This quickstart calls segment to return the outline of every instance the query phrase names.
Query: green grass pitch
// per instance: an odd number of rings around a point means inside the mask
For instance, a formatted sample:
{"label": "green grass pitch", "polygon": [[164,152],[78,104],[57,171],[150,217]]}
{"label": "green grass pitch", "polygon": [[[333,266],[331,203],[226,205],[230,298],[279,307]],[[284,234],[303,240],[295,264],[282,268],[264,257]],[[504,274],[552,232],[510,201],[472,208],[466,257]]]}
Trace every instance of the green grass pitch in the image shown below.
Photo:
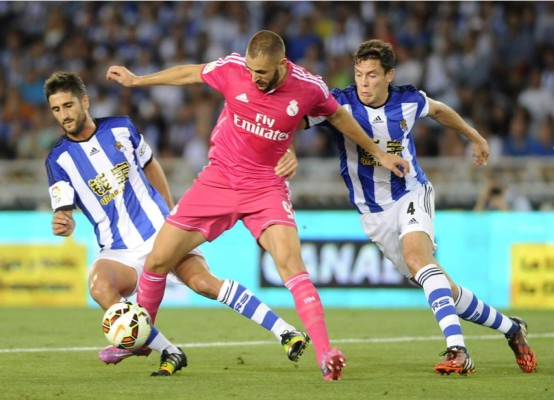
{"label": "green grass pitch", "polygon": [[[155,352],[149,357],[128,359],[115,366],[102,364],[97,358],[97,351],[107,344],[101,331],[101,311],[97,309],[52,309],[0,308],[0,399],[97,399],[101,400],[152,399],[253,399],[257,400],[272,399],[424,399],[429,400],[516,399],[534,400],[554,398],[554,311],[520,310],[507,312],[525,317],[529,325],[531,344],[538,356],[539,363],[538,372],[526,375],[520,371],[503,336],[492,330],[463,321],[466,344],[476,364],[476,373],[465,377],[457,375],[441,376],[435,374],[433,368],[446,345],[430,309],[403,310],[327,309],[326,314],[331,341],[345,353],[348,362],[341,381],[324,382],[317,367],[313,347],[308,348],[298,364],[288,361],[282,348],[272,334],[224,307],[209,309],[162,309],[158,315],[157,327],[173,342],[182,346],[189,359],[189,366],[171,377],[150,377],[149,373],[157,369],[159,358]],[[298,327],[302,327],[293,309],[278,309],[279,314]]]}

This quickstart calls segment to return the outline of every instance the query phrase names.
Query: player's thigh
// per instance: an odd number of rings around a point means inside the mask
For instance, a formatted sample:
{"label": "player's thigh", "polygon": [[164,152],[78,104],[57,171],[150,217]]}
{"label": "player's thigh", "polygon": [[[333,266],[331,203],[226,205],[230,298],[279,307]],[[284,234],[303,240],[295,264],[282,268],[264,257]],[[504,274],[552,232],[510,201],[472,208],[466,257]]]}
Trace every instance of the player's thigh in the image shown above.
{"label": "player's thigh", "polygon": [[411,274],[403,258],[402,243],[400,239],[400,233],[396,222],[392,210],[388,210],[383,212],[373,214],[369,213],[361,215],[360,219],[363,231],[371,241],[376,244],[386,258],[392,262],[398,271],[406,277],[411,278]]}
{"label": "player's thigh", "polygon": [[300,241],[296,229],[290,226],[277,224],[274,224],[265,229],[262,233],[259,239],[259,244],[275,258],[287,260],[293,257],[297,257],[300,253]]}
{"label": "player's thigh", "polygon": [[185,257],[191,251],[207,240],[199,231],[190,231],[182,229],[168,223],[164,223],[157,236],[151,253],[147,257],[145,267],[152,271],[151,267],[162,272],[167,273],[174,269]]}
{"label": "player's thigh", "polygon": [[286,187],[267,189],[261,191],[241,192],[239,200],[240,207],[239,209],[244,225],[258,241],[266,230],[273,225],[278,225],[287,226],[293,228],[297,237],[294,210],[290,200],[290,193]]}
{"label": "player's thigh", "polygon": [[411,232],[425,232],[433,243],[434,239],[434,227],[433,222],[435,210],[434,201],[434,191],[431,184],[426,184],[406,195],[397,205],[393,207],[396,214],[395,218],[398,222],[400,233],[400,238]]}
{"label": "player's thigh", "polygon": [[137,284],[138,274],[137,270],[134,268],[115,260],[100,258],[95,261],[89,275],[89,289],[91,293],[100,292],[98,293],[107,292],[116,293],[123,297],[127,297],[134,293]]}
{"label": "player's thigh", "polygon": [[277,265],[288,263],[294,258],[300,258],[300,244],[292,205],[290,201],[290,193],[286,187],[282,187],[260,192],[255,192],[241,193],[240,204],[241,202],[240,211],[243,216],[243,222],[245,226],[258,241],[261,246],[272,255]]}
{"label": "player's thigh", "polygon": [[434,255],[435,247],[428,233],[424,231],[412,231],[402,236],[402,246],[403,256],[406,263],[410,268],[411,272],[414,274],[426,265],[433,264],[437,264]]}
{"label": "player's thigh", "polygon": [[233,227],[239,217],[238,207],[239,202],[239,194],[237,190],[227,187],[228,183],[215,173],[213,169],[206,168],[200,175],[199,179],[195,181],[190,189],[182,196],[177,205],[167,217],[166,222],[183,230],[200,232],[206,240],[212,241],[225,231]]}
{"label": "player's thigh", "polygon": [[421,267],[430,263],[434,263],[434,253],[436,246],[434,242],[434,192],[431,184],[427,184],[405,196],[406,198],[401,201],[398,206],[397,215],[400,232],[400,239],[403,243],[403,253],[406,263],[417,270]]}

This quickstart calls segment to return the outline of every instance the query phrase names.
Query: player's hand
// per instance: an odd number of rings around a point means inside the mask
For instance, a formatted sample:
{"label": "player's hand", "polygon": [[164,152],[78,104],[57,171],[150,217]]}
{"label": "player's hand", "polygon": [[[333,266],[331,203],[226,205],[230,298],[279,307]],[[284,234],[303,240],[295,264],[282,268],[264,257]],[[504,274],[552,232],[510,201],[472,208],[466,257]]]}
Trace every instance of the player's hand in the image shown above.
{"label": "player's hand", "polygon": [[291,179],[295,176],[297,169],[298,165],[298,161],[294,152],[288,149],[279,160],[276,167],[274,169],[275,173],[280,177],[286,177]]}
{"label": "player's hand", "polygon": [[75,222],[73,218],[70,213],[66,213],[62,211],[58,211],[53,215],[52,224],[52,231],[54,235],[63,236],[70,236],[74,230],[75,226]]}
{"label": "player's hand", "polygon": [[382,166],[388,169],[393,172],[396,176],[400,177],[404,177],[409,173],[410,169],[409,163],[401,157],[393,154],[388,153],[384,153],[382,157],[379,160]]}
{"label": "player's hand", "polygon": [[478,166],[481,165],[487,165],[487,161],[490,154],[488,143],[483,137],[479,136],[478,139],[472,142],[472,153],[474,160],[474,164]]}
{"label": "player's hand", "polygon": [[105,77],[109,80],[114,80],[124,86],[129,87],[136,86],[137,84],[138,77],[124,66],[110,66]]}

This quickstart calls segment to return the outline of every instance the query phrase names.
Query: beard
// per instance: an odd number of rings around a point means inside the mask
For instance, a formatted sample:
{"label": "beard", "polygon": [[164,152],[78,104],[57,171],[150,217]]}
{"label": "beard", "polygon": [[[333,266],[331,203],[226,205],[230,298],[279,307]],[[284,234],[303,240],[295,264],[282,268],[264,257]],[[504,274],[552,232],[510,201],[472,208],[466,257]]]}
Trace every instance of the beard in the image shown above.
{"label": "beard", "polygon": [[269,81],[267,84],[265,89],[259,89],[262,90],[264,92],[268,92],[275,88],[279,79],[279,72],[278,68],[276,68],[273,76]]}
{"label": "beard", "polygon": [[67,129],[64,127],[65,132],[70,136],[78,136],[82,131],[84,127],[86,119],[86,115],[83,113],[84,114],[80,114],[72,121],[74,121],[75,127],[71,129]]}

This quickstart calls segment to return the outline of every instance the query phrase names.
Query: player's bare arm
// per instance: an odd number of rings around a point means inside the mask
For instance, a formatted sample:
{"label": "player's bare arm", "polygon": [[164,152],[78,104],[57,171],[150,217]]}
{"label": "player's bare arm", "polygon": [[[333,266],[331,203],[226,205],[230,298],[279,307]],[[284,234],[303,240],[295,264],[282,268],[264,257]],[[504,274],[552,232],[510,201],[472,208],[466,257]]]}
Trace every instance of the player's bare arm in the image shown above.
{"label": "player's bare arm", "polygon": [[336,127],[341,132],[374,156],[380,163],[384,167],[388,169],[400,178],[409,172],[409,163],[401,157],[394,154],[387,153],[379,148],[363,130],[351,114],[341,106],[334,114],[327,116],[328,121]]}
{"label": "player's bare arm", "polygon": [[174,206],[174,202],[171,195],[170,188],[165,174],[161,166],[155,157],[143,169],[148,180],[154,187],[162,196],[171,210]]}
{"label": "player's bare arm", "polygon": [[306,129],[308,126],[308,122],[307,124],[306,118],[303,118],[297,127],[296,132],[299,132]]}
{"label": "player's bare arm", "polygon": [[59,236],[69,236],[73,233],[75,226],[75,222],[72,216],[72,210],[65,210],[63,211],[56,211],[53,216],[51,225],[53,234]]}
{"label": "player's bare arm", "polygon": [[154,73],[142,76],[138,76],[123,66],[110,66],[105,77],[110,80],[114,80],[122,85],[126,87],[148,86],[157,85],[176,85],[174,86],[186,85],[203,82],[201,78],[201,71],[204,65],[189,64],[185,65],[176,66]]}
{"label": "player's bare arm", "polygon": [[479,134],[478,131],[465,122],[461,116],[457,112],[447,105],[439,101],[428,98],[429,106],[428,116],[430,117],[442,125],[455,130],[459,132],[470,140],[472,144],[472,152],[475,165],[487,165],[487,161],[490,153],[489,147],[486,139]]}
{"label": "player's bare arm", "polygon": [[298,165],[298,161],[293,146],[291,145],[279,160],[274,170],[277,176],[282,177],[286,177],[291,179],[295,176]]}

